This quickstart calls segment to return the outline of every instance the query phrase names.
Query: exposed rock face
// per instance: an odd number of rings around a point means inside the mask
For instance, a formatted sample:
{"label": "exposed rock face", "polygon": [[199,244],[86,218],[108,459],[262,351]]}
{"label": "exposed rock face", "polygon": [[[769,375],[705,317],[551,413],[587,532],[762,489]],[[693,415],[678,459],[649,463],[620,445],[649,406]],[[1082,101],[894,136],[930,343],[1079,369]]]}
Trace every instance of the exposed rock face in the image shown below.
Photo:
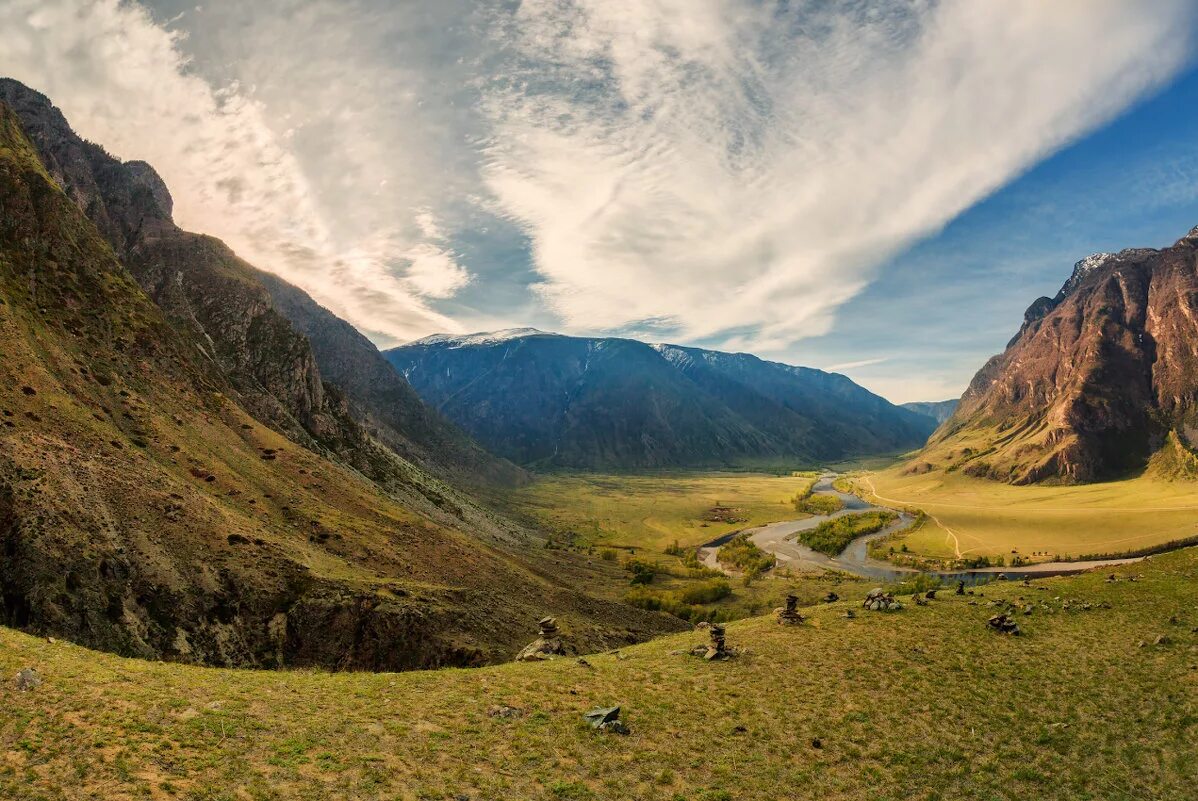
{"label": "exposed rock face", "polygon": [[761,360],[753,356],[666,345],[651,345],[630,339],[568,337],[526,330],[462,337],[431,337],[385,352],[422,396],[489,448],[517,462],[593,469],[733,465],[749,460],[818,461],[920,446],[936,425],[930,419],[896,407],[840,375]]}
{"label": "exposed rock face", "polygon": [[16,112],[48,171],[94,224],[172,324],[191,335],[226,374],[254,416],[304,445],[335,455],[382,484],[399,482],[395,469],[370,441],[372,435],[404,458],[458,481],[517,483],[525,478],[518,468],[492,456],[425,404],[368,340],[294,286],[254,269],[218,239],[182,231],[173,223],[171,194],[157,173],[145,162],[120,162],[98,146],[81,140],[47,98],[15,81],[0,78],[0,99]]}
{"label": "exposed rock face", "polygon": [[1092,256],[1080,262],[1055,298],[1040,298],[1030,306],[1021,329],[1004,353],[991,359],[974,378],[952,419],[934,435],[911,469],[957,468],[970,474],[1018,484],[1047,481],[1071,483],[1107,479],[1143,469],[1151,461],[1176,476],[1192,472],[1198,439],[1198,234],[1194,231],[1165,250],[1138,249]]}

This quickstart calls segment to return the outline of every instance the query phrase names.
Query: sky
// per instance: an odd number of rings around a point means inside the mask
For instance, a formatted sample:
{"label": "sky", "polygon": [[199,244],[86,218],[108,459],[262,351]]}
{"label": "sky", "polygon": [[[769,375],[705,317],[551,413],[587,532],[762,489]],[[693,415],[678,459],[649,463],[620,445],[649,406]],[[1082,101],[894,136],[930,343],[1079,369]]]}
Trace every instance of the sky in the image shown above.
{"label": "sky", "polygon": [[1194,61],[1198,0],[1103,0],[441,0],[140,0],[0,0],[0,71],[49,95],[79,132],[123,159],[146,159],[162,174],[174,196],[177,223],[224,239],[248,260],[301,286],[384,347],[430,334],[528,326],[567,333],[617,335],[751,352],[766,358],[834,370],[897,402],[957,397],[984,360],[1004,347],[1035,297],[1054,294],[1077,261],[1095,251],[1170,244],[1198,222],[1198,74]]}

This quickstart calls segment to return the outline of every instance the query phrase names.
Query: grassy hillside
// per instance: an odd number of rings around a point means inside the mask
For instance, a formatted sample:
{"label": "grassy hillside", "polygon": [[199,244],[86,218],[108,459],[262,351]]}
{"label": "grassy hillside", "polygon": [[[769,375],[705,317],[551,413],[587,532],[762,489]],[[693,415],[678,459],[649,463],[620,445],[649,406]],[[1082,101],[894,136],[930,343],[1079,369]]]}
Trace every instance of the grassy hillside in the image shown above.
{"label": "grassy hillside", "polygon": [[676,628],[678,621],[594,599],[577,591],[592,572],[576,560],[523,551],[445,487],[391,454],[395,470],[409,473],[414,488],[406,501],[390,497],[358,473],[301,447],[256,421],[239,404],[224,375],[196,344],[172,328],[70,199],[51,182],[10,111],[0,103],[0,487],[0,622],[126,654],[212,664],[269,666],[304,664],[359,668],[474,664],[513,656],[543,614],[559,614],[593,647]]}
{"label": "grassy hillside", "polygon": [[1198,500],[1192,482],[1163,480],[1151,474],[1128,480],[1076,486],[1014,486],[952,472],[914,473],[902,465],[857,480],[857,485],[885,505],[914,507],[930,514],[929,523],[904,540],[912,552],[935,557],[997,555],[1013,556],[1012,550],[1026,558],[1042,560],[1055,555],[1076,557],[1091,554],[1121,553],[1198,535]]}
{"label": "grassy hillside", "polygon": [[[1198,554],[1192,549],[1115,570],[1121,580],[1108,584],[1104,574],[985,588],[985,597],[947,595],[894,614],[862,612],[859,595],[806,611],[809,623],[789,629],[766,617],[729,624],[728,642],[749,652],[727,663],[709,663],[677,652],[703,640],[699,632],[665,638],[610,654],[544,663],[405,674],[330,674],[307,672],[239,672],[121,659],[0,629],[0,796],[18,801],[47,798],[314,799],[773,799],[792,796],[845,799],[1188,799],[1198,767]],[[987,629],[991,600],[1031,600],[1036,611],[1017,618],[1025,636],[1008,638]],[[582,712],[621,703],[631,736],[600,735],[583,725]],[[15,692],[11,676],[25,666],[39,670],[44,683],[32,692]],[[492,714],[500,706],[515,707],[514,718]]]}

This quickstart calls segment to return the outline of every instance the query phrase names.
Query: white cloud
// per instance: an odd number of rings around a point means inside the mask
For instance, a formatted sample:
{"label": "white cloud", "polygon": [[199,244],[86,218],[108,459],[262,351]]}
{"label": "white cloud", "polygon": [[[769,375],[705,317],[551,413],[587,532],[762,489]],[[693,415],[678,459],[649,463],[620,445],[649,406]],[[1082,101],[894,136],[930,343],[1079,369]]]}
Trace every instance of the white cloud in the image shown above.
{"label": "white cloud", "polygon": [[831,372],[852,370],[884,363],[889,359],[885,357],[879,357],[841,363],[832,365],[824,369]]}
{"label": "white cloud", "polygon": [[1051,151],[1115,114],[1178,70],[1188,57],[1194,3],[1181,0],[1154,3],[1151,15],[1135,0],[1009,0],[1005,2],[761,3],[730,0],[525,0],[509,31],[519,72],[492,87],[488,108],[495,125],[485,177],[503,209],[531,235],[542,295],[573,329],[674,325],[681,339],[717,338],[734,347],[772,350],[828,329],[834,310],[868,283],[876,266],[895,250],[934,230]]}
{"label": "white cloud", "polygon": [[[49,94],[80,132],[124,158],[143,158],[159,169],[173,192],[181,225],[220,236],[257,266],[283,274],[383,343],[488,323],[503,328],[528,321],[569,332],[650,330],[654,336],[778,354],[798,339],[827,331],[839,307],[868,284],[887,255],[940,226],[1049,152],[1115,114],[1181,68],[1192,40],[1194,0],[1157,0],[1149,15],[1136,0],[844,0],[525,0],[518,4],[472,0],[226,0],[191,9],[184,0],[141,0],[161,15],[157,25],[138,4],[116,0],[0,0],[0,71]],[[498,281],[499,271],[521,272],[509,251],[497,257],[479,232],[496,222],[526,233],[531,246],[538,307],[524,307],[523,275]],[[184,40],[162,26],[186,29]]]}
{"label": "white cloud", "polygon": [[[429,308],[421,297],[447,297],[468,280],[463,269],[424,236],[419,224],[390,205],[380,214],[371,213],[371,195],[362,191],[362,164],[356,171],[334,166],[343,182],[343,195],[332,197],[327,179],[296,151],[294,121],[257,98],[249,86],[233,81],[218,89],[199,77],[181,51],[182,40],[156,24],[140,6],[115,0],[3,0],[0,5],[0,74],[11,76],[50,96],[79,133],[122,158],[147,160],[161,172],[175,199],[175,217],[180,226],[220,236],[248,261],[298,284],[339,313],[382,338],[405,339],[434,330],[456,330],[455,322]],[[281,41],[271,51],[294,50],[297,43]],[[329,214],[329,204],[345,210],[342,215]],[[406,275],[399,266],[410,262]]]}

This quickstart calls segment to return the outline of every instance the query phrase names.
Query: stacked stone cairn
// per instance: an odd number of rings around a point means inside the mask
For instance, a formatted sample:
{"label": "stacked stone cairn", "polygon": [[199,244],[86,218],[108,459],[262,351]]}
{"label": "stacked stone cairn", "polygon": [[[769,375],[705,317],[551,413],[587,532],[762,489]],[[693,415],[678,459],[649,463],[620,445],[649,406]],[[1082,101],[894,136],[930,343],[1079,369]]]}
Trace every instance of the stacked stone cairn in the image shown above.
{"label": "stacked stone cairn", "polygon": [[736,655],[735,650],[728,647],[725,638],[725,627],[721,624],[712,623],[708,626],[710,641],[707,645],[699,645],[691,650],[691,655],[700,656],[709,661],[718,661],[728,659]]}
{"label": "stacked stone cairn", "polygon": [[863,604],[863,608],[867,610],[874,611],[892,612],[903,609],[903,604],[896,599],[893,594],[885,592],[882,588],[875,588],[868,593]]}
{"label": "stacked stone cairn", "polygon": [[803,617],[797,610],[798,597],[790,593],[786,598],[786,605],[775,610],[777,618],[779,624],[786,625],[797,625],[803,623]]}
{"label": "stacked stone cairn", "polygon": [[566,651],[559,635],[559,630],[554,617],[545,617],[539,623],[539,637],[523,649],[516,658],[517,661],[542,661],[565,655]]}

